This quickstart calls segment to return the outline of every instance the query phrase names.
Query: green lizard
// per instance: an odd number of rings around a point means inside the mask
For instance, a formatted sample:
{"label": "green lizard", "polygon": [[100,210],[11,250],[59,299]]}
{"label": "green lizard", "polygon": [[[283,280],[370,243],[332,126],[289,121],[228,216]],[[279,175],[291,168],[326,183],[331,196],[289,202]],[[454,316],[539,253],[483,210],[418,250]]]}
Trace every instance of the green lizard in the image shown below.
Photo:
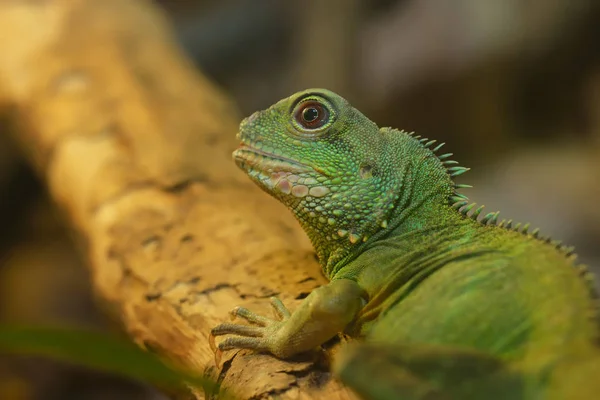
{"label": "green lizard", "polygon": [[242,144],[234,153],[235,162],[261,188],[290,208],[311,240],[329,283],[313,291],[292,314],[276,297],[271,301],[280,318],[276,320],[260,316],[240,307],[231,313],[248,321],[250,325],[224,323],[211,330],[212,345],[216,336],[233,334],[219,343],[217,351],[241,348],[269,352],[282,359],[317,347],[341,332],[363,340],[348,344],[336,354],[333,367],[335,375],[365,399],[588,399],[600,394],[594,375],[600,379],[600,357],[595,343],[599,332],[597,305],[591,278],[569,249],[509,221],[498,222],[498,212],[480,217],[482,207],[475,209],[457,189],[469,186],[455,184],[452,178],[468,170],[449,160],[450,154],[437,155],[443,144],[391,128],[380,128],[337,94],[320,88],[299,92],[243,120],[238,136]]}

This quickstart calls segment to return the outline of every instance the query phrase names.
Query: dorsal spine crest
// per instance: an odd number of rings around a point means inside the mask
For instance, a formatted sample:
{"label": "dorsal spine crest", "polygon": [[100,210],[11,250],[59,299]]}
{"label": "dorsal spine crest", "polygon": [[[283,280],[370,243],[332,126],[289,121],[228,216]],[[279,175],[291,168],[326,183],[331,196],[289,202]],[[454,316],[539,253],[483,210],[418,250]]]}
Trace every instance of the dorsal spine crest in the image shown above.
{"label": "dorsal spine crest", "polygon": [[[498,221],[499,211],[489,213],[480,219],[479,218],[484,207],[483,205],[471,212],[475,207],[477,203],[469,203],[467,196],[457,191],[463,189],[472,188],[473,186],[466,184],[453,183],[454,192],[448,198],[450,206],[466,218],[469,218],[487,226],[496,226],[508,230],[512,230],[554,246],[558,250],[562,252],[568,257],[574,256],[574,248],[566,246],[557,241],[552,241],[551,238],[540,235],[540,231],[538,227],[529,233],[530,223],[526,223],[521,227],[522,223],[518,223],[513,227],[512,219]],[[414,131],[410,132],[401,131],[416,139],[422,146],[430,150],[439,160],[452,180],[457,176],[461,175],[470,170],[470,168],[460,166],[456,160],[448,160],[454,153],[447,153],[439,155],[437,153],[446,143],[441,143],[432,148],[437,141],[426,138],[419,135],[415,135]]]}

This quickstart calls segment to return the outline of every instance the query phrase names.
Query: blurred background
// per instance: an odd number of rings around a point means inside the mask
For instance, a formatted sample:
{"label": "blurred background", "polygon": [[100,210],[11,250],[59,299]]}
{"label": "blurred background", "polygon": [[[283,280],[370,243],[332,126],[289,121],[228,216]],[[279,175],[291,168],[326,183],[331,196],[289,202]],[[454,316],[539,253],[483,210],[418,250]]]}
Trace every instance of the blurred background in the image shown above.
{"label": "blurred background", "polygon": [[[473,168],[461,181],[476,186],[464,192],[489,212],[501,210],[501,217],[527,222],[544,233],[575,246],[581,260],[600,273],[600,27],[600,3],[594,0],[311,0],[299,1],[239,0],[203,1],[163,0],[158,2],[171,20],[178,40],[196,66],[225,90],[246,115],[306,87],[324,87],[337,91],[381,126],[393,126],[448,143],[446,147],[462,165]],[[74,324],[104,329],[111,325],[94,306],[87,270],[41,183],[6,136],[0,135],[0,268],[0,322]],[[0,363],[0,399],[164,399],[162,395],[141,384],[46,360],[16,359]]]}

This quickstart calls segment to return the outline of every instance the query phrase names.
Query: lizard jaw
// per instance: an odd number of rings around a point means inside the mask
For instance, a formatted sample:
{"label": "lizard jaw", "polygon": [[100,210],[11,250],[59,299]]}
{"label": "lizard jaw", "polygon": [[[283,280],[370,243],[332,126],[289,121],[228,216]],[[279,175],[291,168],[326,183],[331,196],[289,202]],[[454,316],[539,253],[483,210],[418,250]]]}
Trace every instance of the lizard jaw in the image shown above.
{"label": "lizard jaw", "polygon": [[273,196],[280,198],[294,198],[294,202],[309,195],[315,198],[327,196],[330,192],[329,188],[320,184],[314,176],[320,175],[320,171],[307,165],[288,158],[263,151],[242,143],[238,149],[232,154],[237,165],[248,174],[248,176]]}
{"label": "lizard jaw", "polygon": [[246,144],[241,144],[233,153],[233,157],[238,167],[246,171],[258,170],[264,173],[280,172],[301,173],[305,173],[314,172],[314,169],[307,165],[288,158],[263,151]]}

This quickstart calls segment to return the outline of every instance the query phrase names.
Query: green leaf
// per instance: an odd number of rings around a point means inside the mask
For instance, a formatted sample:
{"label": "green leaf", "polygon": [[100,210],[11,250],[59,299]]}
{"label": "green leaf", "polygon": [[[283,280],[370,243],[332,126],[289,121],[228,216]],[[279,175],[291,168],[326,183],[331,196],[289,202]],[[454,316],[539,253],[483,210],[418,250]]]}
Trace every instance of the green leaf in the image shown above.
{"label": "green leaf", "polygon": [[171,389],[182,387],[184,383],[194,387],[202,388],[206,393],[217,393],[219,389],[218,384],[208,377],[197,375],[168,366],[156,356],[141,349],[129,342],[98,332],[71,328],[27,327],[0,325],[0,352],[27,355],[44,356],[85,366],[151,383],[158,386]]}

